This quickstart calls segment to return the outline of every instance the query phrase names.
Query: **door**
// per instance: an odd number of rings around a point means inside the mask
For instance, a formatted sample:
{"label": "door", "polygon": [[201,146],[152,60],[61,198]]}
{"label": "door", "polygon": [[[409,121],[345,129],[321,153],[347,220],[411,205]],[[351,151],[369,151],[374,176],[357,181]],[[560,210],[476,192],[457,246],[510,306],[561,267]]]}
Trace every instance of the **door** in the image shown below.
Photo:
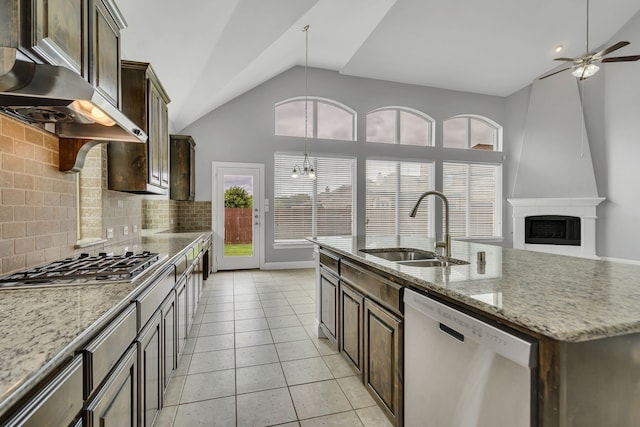
{"label": "door", "polygon": [[262,225],[264,216],[262,207],[264,190],[263,183],[264,165],[258,164],[222,163],[214,162],[212,167],[213,175],[213,210],[212,214],[214,226],[215,246],[214,270],[256,269],[261,267],[262,255],[263,229]]}

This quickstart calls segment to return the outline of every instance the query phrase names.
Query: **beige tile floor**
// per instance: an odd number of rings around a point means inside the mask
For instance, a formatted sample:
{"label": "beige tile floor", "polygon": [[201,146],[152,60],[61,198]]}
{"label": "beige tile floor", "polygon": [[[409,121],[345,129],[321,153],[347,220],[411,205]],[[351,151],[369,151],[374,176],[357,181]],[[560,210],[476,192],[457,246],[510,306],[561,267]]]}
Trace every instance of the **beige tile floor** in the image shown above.
{"label": "beige tile floor", "polygon": [[344,360],[326,340],[315,337],[314,330],[315,295],[314,270],[258,271],[217,272],[206,281],[201,302],[179,366],[167,391],[164,405],[155,426],[257,426],[309,427],[322,426],[387,426],[391,425]]}

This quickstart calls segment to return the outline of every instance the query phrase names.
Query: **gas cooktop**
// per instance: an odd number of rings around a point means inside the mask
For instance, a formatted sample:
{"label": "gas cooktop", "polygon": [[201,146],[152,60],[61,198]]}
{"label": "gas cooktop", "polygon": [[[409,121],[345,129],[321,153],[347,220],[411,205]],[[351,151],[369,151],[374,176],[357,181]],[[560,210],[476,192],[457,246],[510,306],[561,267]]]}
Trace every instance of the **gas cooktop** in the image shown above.
{"label": "gas cooktop", "polygon": [[117,282],[130,282],[157,262],[163,260],[167,256],[147,251],[140,253],[127,252],[121,255],[102,253],[96,255],[82,254],[16,272],[0,277],[0,289],[43,286],[81,285]]}

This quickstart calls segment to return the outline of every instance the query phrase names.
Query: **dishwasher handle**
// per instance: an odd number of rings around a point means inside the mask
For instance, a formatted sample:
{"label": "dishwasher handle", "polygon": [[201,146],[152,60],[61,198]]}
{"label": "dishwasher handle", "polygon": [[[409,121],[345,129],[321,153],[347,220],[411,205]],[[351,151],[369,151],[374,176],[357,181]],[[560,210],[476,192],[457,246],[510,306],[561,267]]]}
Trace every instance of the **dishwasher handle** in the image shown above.
{"label": "dishwasher handle", "polygon": [[465,339],[464,335],[461,333],[453,329],[442,323],[439,323],[439,326],[440,330],[454,338],[459,341],[464,343]]}
{"label": "dishwasher handle", "polygon": [[451,332],[458,335],[457,339],[461,341],[467,339],[489,348],[521,366],[532,368],[537,367],[537,344],[533,338],[529,341],[512,334],[502,329],[497,328],[479,319],[475,318],[422,294],[406,289],[404,294],[405,312],[405,318],[408,323],[407,308],[415,309],[421,314],[430,318],[440,324],[440,329],[455,337]]}

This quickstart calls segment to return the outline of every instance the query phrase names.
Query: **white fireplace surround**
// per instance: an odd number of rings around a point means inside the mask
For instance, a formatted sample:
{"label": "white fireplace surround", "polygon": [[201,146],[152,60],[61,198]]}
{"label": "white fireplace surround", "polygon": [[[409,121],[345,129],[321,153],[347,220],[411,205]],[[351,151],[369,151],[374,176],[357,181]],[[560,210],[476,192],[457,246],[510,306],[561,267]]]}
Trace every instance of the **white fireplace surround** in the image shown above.
{"label": "white fireplace surround", "polygon": [[[596,254],[596,207],[606,198],[602,197],[583,197],[579,198],[513,198],[507,199],[513,208],[513,248],[595,259],[600,259]],[[579,217],[581,221],[581,246],[537,244],[525,244],[525,218],[533,215],[561,215]]]}

